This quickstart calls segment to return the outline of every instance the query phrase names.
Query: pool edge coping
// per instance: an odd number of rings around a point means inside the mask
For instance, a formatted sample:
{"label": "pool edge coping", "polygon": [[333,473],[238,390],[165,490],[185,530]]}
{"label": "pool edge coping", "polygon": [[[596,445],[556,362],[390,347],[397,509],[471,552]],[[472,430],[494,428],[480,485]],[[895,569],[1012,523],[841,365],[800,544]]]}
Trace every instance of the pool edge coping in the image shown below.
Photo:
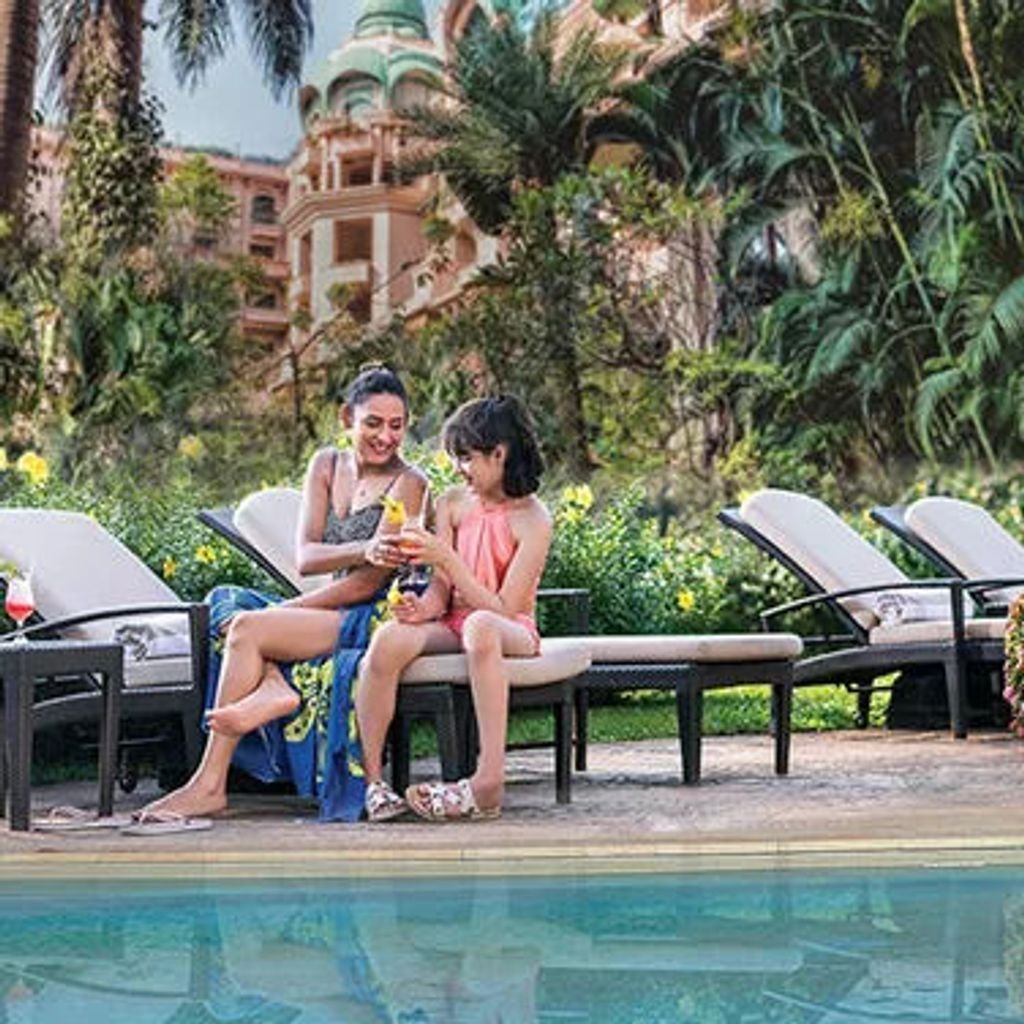
{"label": "pool edge coping", "polygon": [[105,878],[142,879],[358,877],[413,877],[504,874],[534,875],[782,870],[843,868],[1024,866],[1024,835],[1004,836],[930,838],[796,839],[692,842],[653,841],[632,843],[540,844],[515,846],[381,847],[306,850],[295,853],[237,849],[176,848],[113,850],[108,847],[69,851],[49,849],[0,854],[0,880]]}

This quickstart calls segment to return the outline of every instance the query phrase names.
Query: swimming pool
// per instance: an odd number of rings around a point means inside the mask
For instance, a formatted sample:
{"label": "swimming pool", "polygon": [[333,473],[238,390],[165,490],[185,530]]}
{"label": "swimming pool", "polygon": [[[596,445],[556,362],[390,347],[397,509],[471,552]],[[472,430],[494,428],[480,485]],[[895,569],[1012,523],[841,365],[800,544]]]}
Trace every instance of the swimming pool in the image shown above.
{"label": "swimming pool", "polygon": [[554,1022],[742,1024],[746,1022],[967,1021],[1024,1022],[1024,869],[997,869],[507,878],[164,883],[0,883],[0,1022],[107,1024],[289,1024],[295,1022],[430,1024],[521,1024]]}

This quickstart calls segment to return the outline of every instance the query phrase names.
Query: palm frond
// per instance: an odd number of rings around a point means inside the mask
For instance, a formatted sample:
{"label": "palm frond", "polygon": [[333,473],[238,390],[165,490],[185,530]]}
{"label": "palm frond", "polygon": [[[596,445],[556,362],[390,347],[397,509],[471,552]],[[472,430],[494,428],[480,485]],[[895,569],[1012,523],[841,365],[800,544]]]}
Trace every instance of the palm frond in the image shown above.
{"label": "palm frond", "polygon": [[304,57],[312,42],[313,30],[311,0],[241,0],[252,53],[264,71],[264,78],[275,97],[300,84]]}
{"label": "palm frond", "polygon": [[170,55],[172,68],[179,83],[193,87],[201,82],[209,65],[223,56],[233,39],[230,7],[227,0],[161,0],[159,12],[164,31],[164,39]]}

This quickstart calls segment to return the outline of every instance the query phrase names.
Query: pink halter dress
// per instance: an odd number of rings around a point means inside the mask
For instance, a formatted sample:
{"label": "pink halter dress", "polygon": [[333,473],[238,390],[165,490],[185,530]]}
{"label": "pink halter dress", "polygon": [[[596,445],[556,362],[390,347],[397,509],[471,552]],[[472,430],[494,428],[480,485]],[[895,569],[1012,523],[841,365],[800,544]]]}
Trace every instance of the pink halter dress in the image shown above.
{"label": "pink halter dress", "polygon": [[[465,514],[456,529],[455,545],[457,553],[470,569],[477,580],[495,593],[499,591],[518,545],[509,525],[506,505],[485,506],[477,500]],[[465,621],[475,609],[464,604],[457,588],[452,595],[450,610],[439,620],[461,640]],[[534,641],[535,653],[539,651],[540,637],[534,616],[518,613],[512,618],[527,629]]]}

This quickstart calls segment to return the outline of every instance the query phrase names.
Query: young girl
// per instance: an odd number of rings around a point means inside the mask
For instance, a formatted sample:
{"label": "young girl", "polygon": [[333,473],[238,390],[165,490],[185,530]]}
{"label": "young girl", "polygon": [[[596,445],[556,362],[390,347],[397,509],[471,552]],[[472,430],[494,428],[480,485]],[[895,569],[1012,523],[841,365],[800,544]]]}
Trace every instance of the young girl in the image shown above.
{"label": "young girl", "polygon": [[[312,457],[304,479],[296,558],[302,573],[334,573],[334,580],[319,589],[279,603],[251,591],[218,587],[211,596],[211,626],[226,633],[220,658],[215,701],[205,717],[210,731],[202,761],[188,783],[142,810],[141,818],[156,825],[182,817],[215,813],[225,808],[228,769],[234,757],[238,766],[266,782],[290,778],[302,794],[320,797],[322,818],[351,818],[362,812],[363,786],[350,784],[335,735],[347,736],[347,723],[330,733],[325,726],[328,711],[348,704],[347,652],[366,646],[365,634],[379,593],[403,558],[397,546],[397,527],[389,528],[383,517],[382,496],[401,499],[410,515],[420,514],[426,496],[426,477],[403,460],[400,451],[408,420],[407,395],[400,378],[386,366],[374,365],[364,370],[346,391],[339,415],[352,443],[348,449],[324,448]],[[333,654],[333,677],[324,683],[320,669],[297,672],[308,661]],[[253,731],[272,722],[276,725],[257,734]]]}
{"label": "young girl", "polygon": [[[431,820],[498,816],[502,803],[509,684],[501,657],[537,655],[540,641],[534,618],[536,594],[550,544],[552,527],[550,515],[535,495],[543,466],[534,430],[527,411],[515,397],[497,397],[464,404],[444,426],[444,447],[455,459],[466,486],[450,490],[438,499],[436,536],[419,529],[404,529],[399,545],[415,562],[433,566],[432,583],[421,597],[406,595],[395,610],[395,618],[375,633],[361,669],[356,704],[367,786],[366,807],[369,820],[382,821],[409,810]],[[404,668],[420,654],[460,651],[466,652],[480,740],[479,764],[473,777],[448,784],[438,782],[411,786],[403,799],[382,780],[382,752],[395,705],[398,680]]]}

